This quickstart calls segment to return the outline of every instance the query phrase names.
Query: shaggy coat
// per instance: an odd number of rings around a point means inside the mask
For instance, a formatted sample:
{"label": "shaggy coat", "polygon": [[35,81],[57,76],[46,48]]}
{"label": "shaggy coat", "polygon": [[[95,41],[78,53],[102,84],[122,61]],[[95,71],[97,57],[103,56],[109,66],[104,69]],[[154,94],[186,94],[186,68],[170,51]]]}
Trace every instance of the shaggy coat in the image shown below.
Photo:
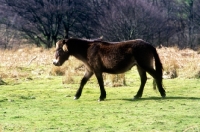
{"label": "shaggy coat", "polygon": [[146,42],[140,39],[126,41],[120,42],[104,42],[100,40],[95,40],[73,39],[66,39],[56,42],[56,50],[55,59],[53,63],[54,65],[59,66],[63,64],[71,55],[82,61],[84,63],[86,71],[84,76],[81,81],[80,86],[77,92],[76,91],[75,99],[77,99],[81,96],[82,90],[84,86],[90,77],[94,74],[97,78],[100,88],[101,93],[99,99],[100,101],[106,99],[106,93],[103,80],[102,74],[103,72],[112,74],[116,74],[123,73],[129,70],[136,65],[141,79],[141,84],[139,89],[137,93],[133,98],[138,98],[142,97],[143,90],[147,79],[146,72],[148,72],[154,79],[160,93],[162,97],[165,97],[166,95],[162,85],[162,72],[163,68],[157,52],[153,46]]}

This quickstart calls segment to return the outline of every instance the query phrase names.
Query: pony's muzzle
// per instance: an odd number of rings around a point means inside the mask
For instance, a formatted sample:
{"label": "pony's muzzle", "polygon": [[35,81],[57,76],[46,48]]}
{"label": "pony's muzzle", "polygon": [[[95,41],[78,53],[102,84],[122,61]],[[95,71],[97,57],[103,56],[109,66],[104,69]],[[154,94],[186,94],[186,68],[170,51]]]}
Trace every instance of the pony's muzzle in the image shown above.
{"label": "pony's muzzle", "polygon": [[57,59],[55,59],[54,58],[53,63],[55,66],[60,66],[61,65]]}

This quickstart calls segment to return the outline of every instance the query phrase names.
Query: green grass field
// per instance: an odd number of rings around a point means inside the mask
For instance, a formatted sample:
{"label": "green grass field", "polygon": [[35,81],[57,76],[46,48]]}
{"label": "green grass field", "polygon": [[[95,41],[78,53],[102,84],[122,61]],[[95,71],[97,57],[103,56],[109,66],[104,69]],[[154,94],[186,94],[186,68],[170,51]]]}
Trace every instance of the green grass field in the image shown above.
{"label": "green grass field", "polygon": [[137,100],[132,100],[138,89],[140,82],[139,76],[134,69],[126,74],[127,86],[119,87],[110,87],[106,86],[107,94],[107,100],[100,102],[97,101],[100,93],[98,85],[94,76],[86,85],[80,100],[73,100],[74,95],[79,85],[80,76],[78,76],[76,81],[72,84],[62,84],[62,77],[56,76],[40,76],[15,80],[6,80],[7,85],[0,85],[0,132],[64,132],[68,131],[77,132],[129,132],[133,131],[140,132],[170,132],[182,132],[200,132],[200,116],[199,112],[200,108],[200,79],[165,79],[164,83],[166,90],[167,97],[165,99],[161,99],[158,91],[154,91],[152,87],[152,78],[148,79],[147,83],[145,87],[143,97]]}
{"label": "green grass field", "polygon": [[[100,91],[95,77],[92,77],[85,87],[82,95],[79,100],[72,100],[79,85],[79,83],[84,73],[83,69],[73,70],[81,64],[76,60],[72,59],[65,63],[64,67],[60,68],[52,66],[52,60],[54,56],[54,49],[28,48],[29,47],[17,50],[0,50],[0,109],[0,132],[66,132],[70,131],[75,132],[132,132],[130,131],[140,132],[200,132],[200,116],[199,112],[200,108],[200,78],[199,59],[200,55],[196,52],[188,49],[182,50],[175,48],[165,48],[158,49],[164,68],[165,73],[169,74],[177,73],[176,79],[164,79],[164,83],[166,90],[167,98],[161,99],[158,91],[154,91],[152,87],[152,78],[148,77],[149,78],[145,87],[143,97],[137,100],[132,100],[139,87],[140,81],[139,76],[135,68],[126,73],[126,86],[116,87],[112,87],[109,85],[112,80],[106,79],[106,83],[107,99],[102,102],[98,102]],[[64,76],[52,76],[57,74]],[[190,78],[197,78],[195,79],[188,79]]]}

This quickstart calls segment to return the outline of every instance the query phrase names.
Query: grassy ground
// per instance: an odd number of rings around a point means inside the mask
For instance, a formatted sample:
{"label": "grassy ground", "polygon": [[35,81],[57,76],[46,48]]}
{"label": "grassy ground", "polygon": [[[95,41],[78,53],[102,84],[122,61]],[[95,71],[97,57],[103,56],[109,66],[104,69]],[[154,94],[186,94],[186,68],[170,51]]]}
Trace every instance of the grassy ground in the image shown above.
{"label": "grassy ground", "polygon": [[[166,90],[167,97],[162,99],[157,91],[152,90],[152,78],[148,77],[149,78],[145,87],[144,93],[142,98],[138,100],[132,100],[138,89],[140,81],[136,68],[134,68],[126,74],[126,86],[116,87],[112,87],[106,84],[107,96],[106,101],[98,102],[99,92],[99,87],[95,77],[91,78],[85,87],[82,95],[79,100],[73,100],[74,94],[79,86],[79,82],[84,73],[83,69],[74,70],[80,63],[71,59],[62,68],[53,67],[52,62],[54,50],[46,50],[39,48],[32,48],[30,49],[22,49],[14,51],[0,51],[0,127],[0,132],[51,132],[80,131],[87,132],[91,131],[102,132],[128,132],[132,131],[141,132],[145,131],[158,132],[169,131],[200,132],[200,117],[199,113],[200,105],[200,80],[198,79],[200,74],[199,61],[199,54],[190,50],[178,51],[178,49],[159,49],[159,53],[164,66],[167,78],[173,72],[178,74],[178,78],[172,79],[164,79],[164,83]],[[56,73],[64,76],[54,76]]]}
{"label": "grassy ground", "polygon": [[[138,100],[132,100],[133,95],[137,92],[139,84],[139,80],[136,76],[127,86],[113,88],[109,87],[106,88],[107,92],[107,97],[106,101],[98,102],[99,92],[98,85],[93,77],[86,86],[82,96],[79,100],[73,100],[73,97],[79,85],[78,83],[70,84],[62,84],[62,77],[52,77],[50,76],[46,77],[36,78],[32,80],[19,80],[18,84],[8,85],[2,85],[0,89],[0,131],[4,132],[15,131],[30,132],[47,131],[51,132],[56,131],[82,131],[113,132],[117,131],[121,132],[140,131],[183,131],[200,132],[200,122],[199,124],[200,117],[199,113],[200,105],[200,99],[199,95],[200,91],[200,80],[196,79],[183,79],[163,80],[166,87],[167,95],[166,99],[161,99],[161,98],[158,92],[152,90],[152,79],[149,79],[144,92],[143,98]],[[128,73],[128,77],[130,75],[133,71]]]}

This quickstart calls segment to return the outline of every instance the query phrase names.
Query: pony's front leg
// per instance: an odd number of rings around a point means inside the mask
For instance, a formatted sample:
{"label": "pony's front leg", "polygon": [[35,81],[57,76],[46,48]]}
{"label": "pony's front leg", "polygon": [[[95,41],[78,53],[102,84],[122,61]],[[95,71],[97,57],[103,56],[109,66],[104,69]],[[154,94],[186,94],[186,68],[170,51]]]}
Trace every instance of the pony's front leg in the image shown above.
{"label": "pony's front leg", "polygon": [[82,93],[83,88],[84,86],[92,75],[93,75],[93,72],[89,71],[86,71],[85,75],[84,76],[81,81],[79,88],[76,93],[74,99],[75,100],[79,99]]}
{"label": "pony's front leg", "polygon": [[106,92],[104,87],[104,83],[102,73],[95,73],[97,79],[100,87],[100,91],[101,93],[98,101],[102,101],[106,99]]}

